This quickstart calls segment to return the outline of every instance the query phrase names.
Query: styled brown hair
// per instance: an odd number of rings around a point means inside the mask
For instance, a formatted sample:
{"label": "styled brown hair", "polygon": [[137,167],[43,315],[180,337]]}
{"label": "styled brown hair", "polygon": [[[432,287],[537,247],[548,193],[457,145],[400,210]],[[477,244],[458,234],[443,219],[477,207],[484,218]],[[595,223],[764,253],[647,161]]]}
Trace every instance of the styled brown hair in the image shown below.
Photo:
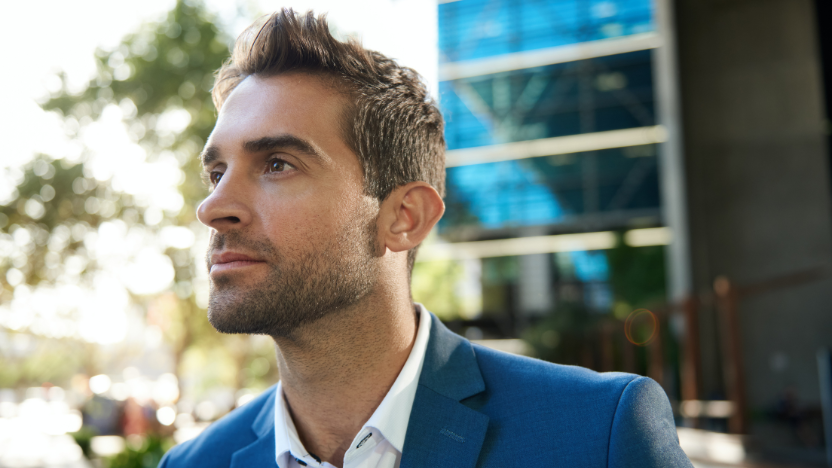
{"label": "styled brown hair", "polygon": [[[255,22],[238,37],[231,57],[217,72],[212,97],[218,111],[227,97],[240,82],[250,75],[270,76],[293,71],[305,72],[330,78],[334,85],[349,98],[342,122],[345,141],[358,158],[363,170],[365,191],[380,201],[386,199],[395,188],[414,181],[423,181],[431,184],[443,197],[445,186],[445,158],[444,123],[440,112],[417,72],[396,62],[378,52],[365,49],[354,38],[342,43],[331,35],[325,15],[316,18],[311,10],[302,16],[291,9],[281,9],[262,21]],[[416,255],[416,247],[408,252],[408,267],[411,271]]]}

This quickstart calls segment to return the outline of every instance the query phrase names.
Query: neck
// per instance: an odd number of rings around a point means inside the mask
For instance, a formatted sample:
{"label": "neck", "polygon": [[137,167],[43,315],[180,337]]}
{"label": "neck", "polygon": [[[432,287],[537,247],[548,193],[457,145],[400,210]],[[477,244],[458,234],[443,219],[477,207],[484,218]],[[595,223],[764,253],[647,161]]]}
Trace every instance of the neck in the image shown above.
{"label": "neck", "polygon": [[337,467],[343,466],[343,458],[353,439],[380,404],[399,374],[413,346],[417,330],[417,318],[409,295],[371,294],[368,298],[350,309],[332,313],[317,321],[298,330],[289,337],[275,337],[278,348],[278,363],[282,386],[291,415],[305,449]]}

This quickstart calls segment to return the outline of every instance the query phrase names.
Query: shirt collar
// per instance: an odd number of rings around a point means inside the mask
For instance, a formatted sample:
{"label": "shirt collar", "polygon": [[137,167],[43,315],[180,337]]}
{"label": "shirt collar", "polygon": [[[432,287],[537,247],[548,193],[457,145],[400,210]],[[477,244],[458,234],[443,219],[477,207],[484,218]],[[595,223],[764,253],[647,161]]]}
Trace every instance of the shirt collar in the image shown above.
{"label": "shirt collar", "polygon": [[415,342],[406,362],[392,386],[378,407],[365,425],[377,429],[400,453],[403,448],[407,427],[423,364],[429,336],[431,316],[421,304],[415,304],[419,314],[419,325]]}
{"label": "shirt collar", "polygon": [[[413,347],[401,371],[383,400],[357,435],[345,458],[353,452],[361,441],[356,439],[365,436],[366,429],[378,431],[381,438],[385,439],[400,453],[402,452],[408,424],[423,364],[431,327],[431,314],[418,302],[415,306],[419,316],[418,332]],[[278,382],[275,401],[275,427],[276,459],[279,467],[287,465],[289,457],[303,460],[311,466],[318,466],[308,452],[300,441],[296,427],[287,408],[282,388],[282,383]]]}
{"label": "shirt collar", "polygon": [[276,452],[277,462],[278,466],[289,466],[287,457],[298,458],[312,458],[305,449],[300,441],[295,425],[288,410],[282,388],[282,383],[278,382],[276,389],[275,408],[275,432]]}

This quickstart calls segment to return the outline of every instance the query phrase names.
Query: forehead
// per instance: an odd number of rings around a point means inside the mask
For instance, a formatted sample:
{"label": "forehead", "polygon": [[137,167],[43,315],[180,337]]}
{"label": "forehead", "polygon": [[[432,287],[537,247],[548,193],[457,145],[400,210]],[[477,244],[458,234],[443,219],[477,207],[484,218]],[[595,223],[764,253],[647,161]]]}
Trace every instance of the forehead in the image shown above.
{"label": "forehead", "polygon": [[346,101],[345,97],[322,79],[306,73],[295,72],[273,76],[262,77],[253,75],[246,78],[232,91],[221,108],[216,125],[209,139],[209,145],[226,150],[244,146],[245,142],[277,135],[291,135],[310,142],[328,156],[334,157],[345,151],[351,153],[343,138],[341,120]]}

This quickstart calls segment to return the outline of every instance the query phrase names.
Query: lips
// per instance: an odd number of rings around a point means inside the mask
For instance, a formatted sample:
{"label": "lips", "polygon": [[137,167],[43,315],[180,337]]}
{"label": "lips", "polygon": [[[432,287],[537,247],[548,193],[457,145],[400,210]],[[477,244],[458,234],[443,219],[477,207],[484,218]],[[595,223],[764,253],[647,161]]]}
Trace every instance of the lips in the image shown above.
{"label": "lips", "polygon": [[222,252],[224,253],[211,255],[210,273],[214,273],[253,266],[266,263],[265,261],[254,258],[244,254],[233,252]]}

